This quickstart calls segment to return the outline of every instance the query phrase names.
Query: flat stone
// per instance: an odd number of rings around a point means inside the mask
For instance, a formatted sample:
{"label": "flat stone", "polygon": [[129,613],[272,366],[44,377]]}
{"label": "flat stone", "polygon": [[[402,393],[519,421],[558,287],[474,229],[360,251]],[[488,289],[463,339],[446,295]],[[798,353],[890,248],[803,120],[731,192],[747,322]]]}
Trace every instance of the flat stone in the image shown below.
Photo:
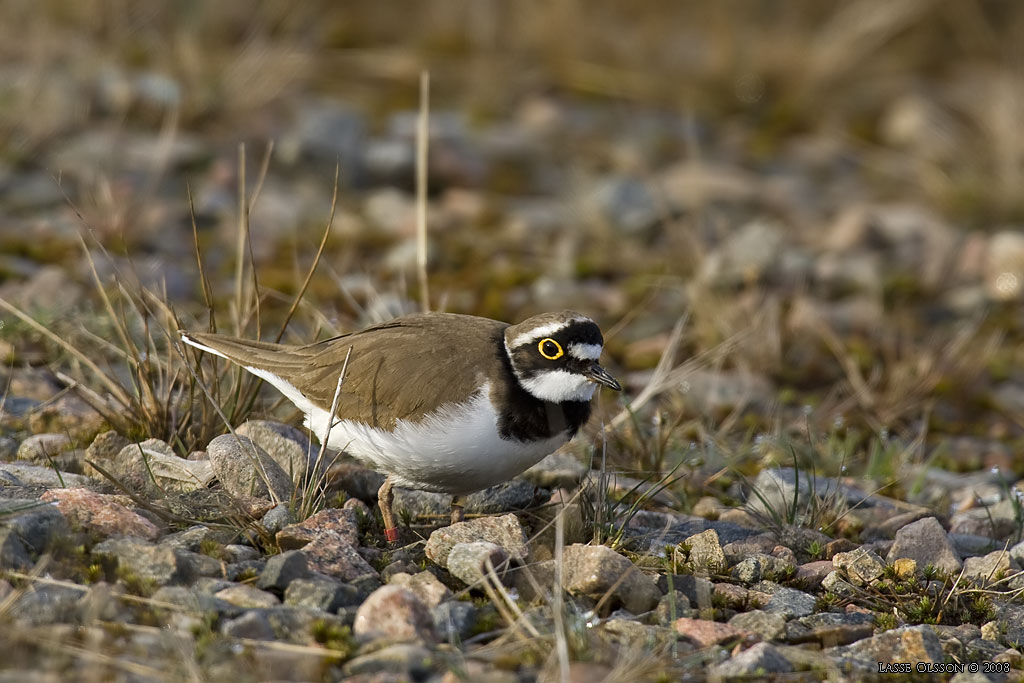
{"label": "flat stone", "polygon": [[499,579],[506,577],[509,564],[509,556],[501,546],[487,541],[480,541],[471,543],[459,543],[452,547],[447,559],[447,568],[450,573],[467,585],[472,586],[483,581],[491,566]]}
{"label": "flat stone", "polygon": [[730,624],[726,624],[702,619],[680,618],[675,621],[673,628],[681,635],[692,641],[700,648],[707,648],[717,645],[732,644],[738,642],[744,642],[756,637],[755,635]]}
{"label": "flat stone", "polygon": [[892,629],[849,645],[827,648],[821,652],[835,661],[842,671],[878,674],[878,662],[919,662],[934,663],[944,661],[945,656],[939,638],[933,629],[925,625]]}
{"label": "flat stone", "polygon": [[96,482],[87,476],[61,471],[55,471],[51,467],[20,462],[0,463],[0,486],[37,486],[49,488],[82,487],[96,486]]}
{"label": "flat stone", "polygon": [[140,443],[133,443],[124,447],[110,463],[109,471],[123,486],[136,493],[153,498],[162,496],[169,492],[179,493],[206,488],[214,478],[213,469],[208,461],[192,461],[178,457],[166,443],[157,439],[149,439]]}
{"label": "flat stone", "polygon": [[235,496],[265,498],[275,501],[286,501],[290,499],[294,487],[291,479],[282,467],[268,454],[247,437],[224,434],[213,439],[207,446],[209,461],[217,478],[228,493]]}
{"label": "flat stone", "polygon": [[831,560],[820,560],[806,563],[798,566],[796,572],[795,579],[803,582],[808,589],[814,589],[820,586],[824,577],[834,570],[834,566]]}
{"label": "flat stone", "polygon": [[752,680],[776,674],[785,674],[794,671],[792,663],[772,644],[762,642],[754,645],[719,664],[712,666],[709,671],[712,678],[716,680],[728,680],[732,679],[747,680]]}
{"label": "flat stone", "polygon": [[438,665],[438,659],[426,648],[417,644],[399,643],[351,659],[341,668],[346,680],[384,681],[403,680],[425,680]]}
{"label": "flat stone", "polygon": [[18,460],[27,461],[37,464],[46,465],[54,458],[72,447],[72,441],[68,435],[61,433],[47,433],[43,434],[35,434],[25,439],[20,445],[17,452]]}
{"label": "flat stone", "polygon": [[737,614],[729,620],[728,624],[742,630],[758,634],[763,640],[774,640],[778,638],[785,632],[786,622],[786,617],[780,613],[770,612],[762,610],[753,610]]}
{"label": "flat stone", "polygon": [[964,560],[963,569],[963,575],[967,578],[971,579],[980,584],[986,584],[994,582],[1009,573],[1011,569],[1010,561],[1011,557],[1009,551],[998,550],[981,557],[969,557]]}
{"label": "flat stone", "polygon": [[224,621],[220,627],[220,631],[223,635],[234,638],[244,638],[254,640],[276,640],[277,636],[268,616],[263,610],[250,609],[235,618]]}
{"label": "flat stone", "polygon": [[776,585],[773,589],[767,591],[764,581],[753,588],[756,590],[769,593],[771,597],[764,609],[768,612],[781,614],[787,618],[805,616],[814,612],[816,600],[814,596],[796,589]]}
{"label": "flat stone", "polygon": [[886,559],[891,563],[900,558],[909,558],[915,560],[918,566],[923,568],[931,565],[946,572],[959,572],[961,568],[961,561],[938,520],[932,516],[909,524],[898,531]]}
{"label": "flat stone", "polygon": [[386,585],[372,592],[358,609],[353,627],[353,634],[369,640],[384,638],[395,640],[420,640],[433,643],[436,639],[433,620],[429,611],[413,592],[400,586]]}
{"label": "flat stone", "polygon": [[511,558],[520,563],[525,563],[529,551],[526,536],[516,515],[509,514],[498,517],[484,517],[454,524],[432,532],[426,544],[425,553],[430,560],[442,567],[447,567],[447,558],[455,544],[482,541],[492,542],[502,547]]}
{"label": "flat stone", "polygon": [[170,584],[187,584],[193,577],[192,568],[181,556],[182,551],[166,546],[154,545],[143,540],[125,537],[109,539],[93,547],[92,552],[93,557],[107,558],[117,563],[118,568],[127,570],[145,580],[150,580],[159,585]]}
{"label": "flat stone", "polygon": [[300,548],[308,544],[320,533],[324,531],[332,531],[338,534],[352,546],[358,545],[359,535],[359,528],[358,515],[353,509],[337,508],[325,508],[303,521],[289,525],[277,532],[276,539],[282,550]]}
{"label": "flat stone", "polygon": [[273,594],[247,584],[237,584],[214,593],[215,597],[242,608],[269,608],[279,605],[281,601]]}
{"label": "flat stone", "polygon": [[84,488],[71,489],[52,489],[43,494],[41,500],[55,502],[58,509],[71,524],[103,536],[122,535],[154,540],[160,535],[160,531],[151,521],[126,507],[132,500],[126,496],[100,494]]}
{"label": "flat stone", "polygon": [[329,530],[320,533],[302,549],[308,561],[310,569],[347,582],[368,576],[376,578],[378,574],[346,539],[339,533]]}
{"label": "flat stone", "polygon": [[299,607],[304,607],[318,609],[328,612],[335,612],[342,607],[355,607],[359,605],[362,597],[359,591],[349,584],[344,583],[328,577],[315,575],[308,578],[298,578],[289,582],[284,594],[284,604]]}

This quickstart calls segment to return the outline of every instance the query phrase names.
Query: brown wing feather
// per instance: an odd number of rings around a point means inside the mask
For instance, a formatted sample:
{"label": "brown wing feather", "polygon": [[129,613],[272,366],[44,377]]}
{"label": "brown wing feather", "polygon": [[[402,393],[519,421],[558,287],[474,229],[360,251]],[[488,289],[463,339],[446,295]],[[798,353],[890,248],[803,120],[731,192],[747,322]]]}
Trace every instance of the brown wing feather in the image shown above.
{"label": "brown wing feather", "polygon": [[278,345],[207,334],[189,334],[196,340],[226,355],[233,361],[272,372],[297,387],[318,407],[329,410],[348,349],[352,349],[348,369],[339,399],[337,415],[386,429],[392,428],[396,418],[416,421],[441,406],[449,396],[468,396],[489,377],[502,370],[500,356],[506,324],[484,318],[451,314],[432,313],[402,317],[364,330],[304,346]]}

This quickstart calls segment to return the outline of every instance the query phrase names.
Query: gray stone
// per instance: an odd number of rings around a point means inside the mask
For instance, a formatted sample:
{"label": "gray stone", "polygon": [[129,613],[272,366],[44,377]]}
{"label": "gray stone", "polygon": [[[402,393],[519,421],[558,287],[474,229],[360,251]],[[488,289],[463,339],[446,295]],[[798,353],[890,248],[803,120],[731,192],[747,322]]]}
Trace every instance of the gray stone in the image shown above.
{"label": "gray stone", "polygon": [[35,464],[46,465],[54,458],[72,447],[71,439],[64,433],[47,433],[45,434],[37,434],[27,437],[20,445],[17,452],[18,460],[28,461]]}
{"label": "gray stone", "polygon": [[86,476],[62,471],[55,471],[51,467],[20,462],[0,464],[0,486],[39,486],[48,488],[95,487],[97,482]]}
{"label": "gray stone", "polygon": [[304,552],[299,550],[292,550],[270,557],[260,575],[257,586],[262,589],[274,589],[282,591],[286,590],[291,582],[297,579],[309,578],[311,573],[308,564],[307,558]]}
{"label": "gray stone", "polygon": [[501,546],[487,541],[479,541],[468,543],[459,543],[453,546],[447,557],[447,567],[450,573],[467,585],[472,586],[483,581],[491,567],[500,580],[506,576],[506,571],[509,566],[509,556]]}
{"label": "gray stone", "polygon": [[483,541],[491,542],[503,548],[513,560],[523,564],[528,554],[527,538],[519,521],[515,515],[510,514],[499,517],[486,517],[453,524],[432,532],[426,544],[425,553],[430,560],[442,567],[447,567],[447,559],[451,550],[456,544]]}
{"label": "gray stone", "polygon": [[799,590],[782,586],[768,582],[762,582],[753,587],[753,590],[771,594],[770,600],[763,610],[768,612],[781,614],[786,618],[806,616],[813,613],[816,600],[814,596]]}
{"label": "gray stone", "polygon": [[582,595],[594,600],[603,600],[608,593],[610,598],[605,601],[610,608],[619,603],[632,613],[637,614],[653,609],[661,597],[661,593],[652,579],[638,569],[626,558],[605,546],[592,546],[576,544],[565,547],[563,557],[563,587],[572,595]]}
{"label": "gray stone", "polygon": [[729,624],[743,630],[756,633],[766,640],[774,640],[778,638],[785,632],[786,622],[786,616],[780,613],[761,610],[752,610],[737,614],[728,621]]}
{"label": "gray stone", "polygon": [[169,492],[181,493],[205,488],[214,478],[213,470],[209,461],[192,461],[176,456],[171,448],[165,443],[157,439],[149,439],[140,443],[133,443],[124,447],[110,463],[109,471],[122,485],[136,493],[149,497],[160,497]]}
{"label": "gray stone", "polygon": [[289,504],[283,502],[274,507],[263,516],[261,523],[270,535],[275,535],[282,529],[296,521],[292,512]]}
{"label": "gray stone", "polygon": [[358,590],[351,585],[323,576],[314,575],[307,578],[298,578],[289,582],[284,594],[284,603],[289,606],[312,608],[322,610],[326,612],[334,612],[344,607],[357,607],[361,602],[362,596]]}
{"label": "gray stone", "polygon": [[856,588],[845,579],[841,572],[837,571],[831,571],[821,580],[821,587],[826,591],[842,596],[854,596],[857,592]]}
{"label": "gray stone", "polygon": [[179,584],[187,583],[194,577],[193,568],[183,556],[182,551],[166,546],[152,544],[135,538],[126,537],[109,539],[93,547],[92,556],[115,562],[119,570],[129,571],[143,580],[152,581],[159,585],[174,583]]}
{"label": "gray stone", "polygon": [[907,525],[898,531],[891,549],[885,559],[890,563],[900,558],[909,558],[915,560],[920,569],[930,565],[944,571],[957,572],[961,569],[961,561],[938,520],[932,516]]}
{"label": "gray stone", "polygon": [[276,640],[276,634],[265,610],[251,609],[233,619],[228,620],[221,624],[220,630],[223,635],[236,638],[244,638],[256,640]]}
{"label": "gray stone", "polygon": [[655,618],[657,622],[663,625],[670,626],[677,618],[693,616],[693,610],[691,609],[690,602],[686,594],[678,590],[674,590],[661,597],[655,610]]}
{"label": "gray stone", "polygon": [[997,581],[1010,572],[1011,568],[1010,564],[1011,556],[1009,552],[1002,550],[998,550],[981,557],[970,557],[965,560],[963,566],[963,576],[980,584],[987,584]]}
{"label": "gray stone", "polygon": [[877,662],[942,662],[945,656],[939,639],[935,631],[928,625],[915,626],[893,629],[848,645],[828,648],[821,652],[829,657],[846,673],[878,673]]}
{"label": "gray stone", "polygon": [[275,501],[288,501],[293,491],[293,485],[289,476],[274,459],[247,437],[225,434],[212,439],[207,448],[210,462],[218,480],[227,492],[234,496],[243,497],[268,498]]}
{"label": "gray stone", "polygon": [[302,431],[294,427],[276,422],[264,420],[249,420],[235,430],[239,436],[247,436],[279,464],[296,486],[300,486],[315,463],[320,449],[312,447],[309,440]]}
{"label": "gray stone", "polygon": [[15,569],[28,569],[33,563],[33,558],[49,550],[57,540],[66,537],[70,532],[67,521],[57,508],[51,505],[36,506],[36,501],[32,500],[15,499],[6,501],[4,507],[11,510],[23,510],[10,516],[0,519],[0,566]]}
{"label": "gray stone", "polygon": [[68,623],[76,620],[78,602],[79,604],[86,591],[58,585],[34,584],[18,597],[11,608],[11,614],[19,624],[30,626],[40,626],[61,623]]}
{"label": "gray stone", "polygon": [[751,680],[777,674],[785,674],[794,671],[793,666],[786,657],[782,655],[778,648],[768,643],[758,643],[725,661],[710,668],[711,677],[717,680],[728,680],[732,679]]}
{"label": "gray stone", "polygon": [[673,590],[682,592],[688,599],[691,605],[697,609],[704,609],[712,607],[712,595],[714,591],[714,585],[708,579],[691,575],[676,575],[661,575],[658,579],[658,587],[661,592],[666,594]]}
{"label": "gray stone", "polygon": [[[465,500],[465,512],[469,514],[486,514],[490,515],[524,509],[533,504],[536,494],[536,487],[530,482],[520,479],[514,479],[468,495]],[[451,496],[444,494],[400,488],[395,487],[394,508],[395,512],[402,510],[413,517],[430,516],[445,516],[449,515]]]}
{"label": "gray stone", "polygon": [[214,597],[244,609],[263,608],[272,608],[281,603],[275,595],[247,584],[235,584],[215,592]]}

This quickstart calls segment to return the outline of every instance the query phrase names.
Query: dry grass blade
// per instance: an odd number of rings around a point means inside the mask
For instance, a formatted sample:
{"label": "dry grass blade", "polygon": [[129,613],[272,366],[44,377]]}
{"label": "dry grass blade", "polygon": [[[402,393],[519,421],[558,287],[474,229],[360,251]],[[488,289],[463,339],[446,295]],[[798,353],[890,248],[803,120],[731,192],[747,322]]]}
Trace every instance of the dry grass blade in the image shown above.
{"label": "dry grass blade", "polygon": [[94,373],[97,378],[119,403],[126,409],[130,407],[133,402],[118,383],[108,375],[86,354],[82,352],[69,342],[53,332],[4,298],[0,297],[0,308],[3,308],[33,329],[63,349]]}
{"label": "dry grass blade", "polygon": [[323,254],[335,217],[337,205],[340,165],[336,163],[330,212],[317,252],[301,286],[295,296],[273,342],[280,342],[288,325],[302,300]]}
{"label": "dry grass blade", "polygon": [[429,100],[430,78],[428,71],[423,71],[420,78],[420,107],[417,128],[416,187],[417,194],[416,203],[417,266],[422,312],[430,312],[430,301],[428,285],[427,264],[427,176],[429,129]]}

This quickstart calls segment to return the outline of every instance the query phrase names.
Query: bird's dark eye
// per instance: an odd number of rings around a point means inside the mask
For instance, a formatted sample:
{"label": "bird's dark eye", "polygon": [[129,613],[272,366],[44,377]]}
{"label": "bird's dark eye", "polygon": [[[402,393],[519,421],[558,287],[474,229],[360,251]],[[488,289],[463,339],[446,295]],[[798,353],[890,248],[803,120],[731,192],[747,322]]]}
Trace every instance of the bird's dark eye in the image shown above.
{"label": "bird's dark eye", "polygon": [[550,360],[555,360],[563,356],[564,352],[560,344],[552,338],[545,338],[538,343],[538,349],[542,356]]}

